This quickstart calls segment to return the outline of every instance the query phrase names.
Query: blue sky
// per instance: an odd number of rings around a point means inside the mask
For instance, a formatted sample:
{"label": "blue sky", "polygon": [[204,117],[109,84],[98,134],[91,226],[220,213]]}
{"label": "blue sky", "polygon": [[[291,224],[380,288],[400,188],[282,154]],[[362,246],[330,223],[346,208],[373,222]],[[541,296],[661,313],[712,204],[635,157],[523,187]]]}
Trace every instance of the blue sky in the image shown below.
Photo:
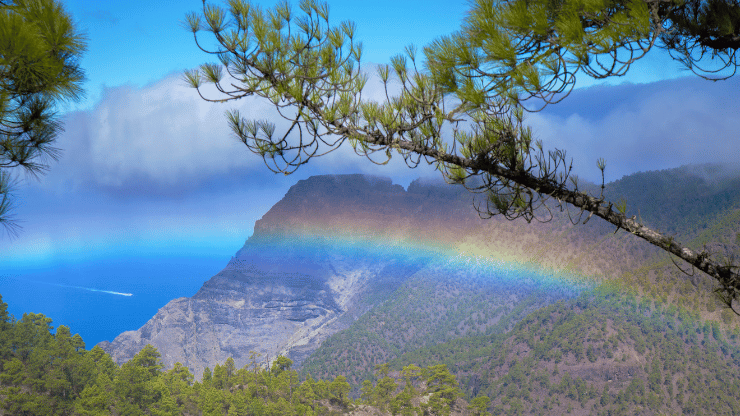
{"label": "blue sky", "polygon": [[[404,186],[419,176],[436,176],[432,169],[425,166],[412,170],[396,160],[380,168],[344,149],[309,164],[290,176],[271,174],[259,158],[230,136],[223,113],[231,105],[258,119],[275,116],[270,105],[252,99],[223,106],[204,102],[179,79],[182,72],[211,60],[196,48],[190,33],[180,27],[186,13],[199,10],[201,1],[110,1],[64,0],[64,4],[88,37],[88,49],[81,62],[87,76],[85,100],[61,107],[66,129],[56,142],[65,153],[39,181],[19,175],[14,214],[24,228],[18,238],[0,237],[0,292],[16,316],[25,311],[46,313],[59,323],[93,325],[74,312],[80,307],[73,299],[80,290],[48,285],[52,283],[131,293],[131,299],[116,299],[102,317],[141,307],[139,320],[149,317],[170,298],[192,295],[201,283],[220,270],[251,234],[253,225],[296,181],[318,173],[374,173],[389,176]],[[527,117],[536,135],[550,147],[565,148],[574,159],[575,172],[586,179],[597,179],[596,158],[606,157],[608,181],[639,171],[676,167],[687,163],[728,162],[740,151],[736,138],[740,130],[737,79],[715,83],[704,81],[684,71],[662,51],[657,50],[633,67],[626,77],[597,82],[581,77],[576,91],[562,103]],[[341,1],[330,1],[330,21],[353,20],[357,25],[357,39],[363,41],[365,63],[387,63],[408,44],[423,45],[458,28],[467,8],[467,1]],[[41,283],[58,292],[54,299],[28,295],[24,290]],[[149,277],[137,266],[163,259]],[[144,306],[133,301],[144,298],[144,292],[159,294]],[[115,258],[115,271],[106,272],[105,262]],[[144,323],[134,320],[123,329],[135,329]],[[259,1],[262,6],[273,6],[273,2]],[[92,292],[99,297],[116,295]]]}

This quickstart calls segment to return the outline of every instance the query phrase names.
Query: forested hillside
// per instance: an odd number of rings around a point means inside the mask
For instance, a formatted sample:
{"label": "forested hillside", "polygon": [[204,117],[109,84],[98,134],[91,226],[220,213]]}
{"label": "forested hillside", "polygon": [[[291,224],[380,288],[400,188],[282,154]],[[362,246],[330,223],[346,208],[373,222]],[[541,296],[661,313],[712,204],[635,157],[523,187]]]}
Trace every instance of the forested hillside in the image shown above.
{"label": "forested hillside", "polygon": [[[700,400],[686,400],[701,392],[701,386],[720,386],[737,382],[737,317],[712,295],[713,280],[685,268],[690,275],[682,273],[665,254],[624,232],[615,235],[605,224],[594,221],[585,225],[563,226],[558,233],[550,233],[547,238],[560,237],[562,246],[578,246],[583,254],[564,268],[578,274],[608,271],[597,277],[602,282],[578,297],[541,308],[520,321],[523,316],[545,303],[543,294],[530,288],[519,293],[522,301],[518,310],[509,309],[492,294],[456,276],[412,280],[384,305],[371,311],[347,330],[333,336],[305,362],[302,372],[330,377],[337,372],[347,374],[355,389],[360,389],[358,380],[370,377],[373,364],[390,358],[391,368],[397,371],[412,363],[421,366],[444,363],[457,375],[468,398],[484,393],[493,399],[491,410],[510,415],[520,408],[526,414],[566,413],[569,409],[584,414],[603,412],[630,414],[635,412],[702,413],[715,407],[731,415],[738,403],[723,396],[705,396]],[[719,243],[706,249],[740,256],[740,182],[719,167],[703,166],[636,174],[607,185],[606,192],[630,200],[628,210],[656,227],[672,226],[678,237],[698,248],[709,240]],[[652,362],[663,377],[663,390],[644,390],[653,371]],[[506,376],[516,361],[526,377],[513,381]],[[536,241],[540,248],[535,254],[547,255],[547,247],[557,245],[557,241]],[[427,339],[406,343],[398,342],[425,329]],[[699,198],[686,199],[690,188],[700,188]],[[691,357],[681,368],[671,363],[678,357]],[[570,386],[591,387],[573,396]],[[429,300],[425,309],[417,299]],[[655,407],[656,397],[663,407]]]}
{"label": "forested hillside", "polygon": [[505,336],[482,337],[463,339],[407,353],[390,363],[393,369],[411,362],[424,366],[430,363],[443,363],[458,375],[466,396],[486,395],[492,399],[492,413],[500,414],[660,414],[737,414],[740,410],[740,336],[736,325],[732,331],[723,330],[717,321],[702,321],[697,313],[658,301],[607,291],[585,293],[575,300],[556,303],[530,314]]}
{"label": "forested hillside", "polygon": [[534,283],[513,285],[486,281],[487,275],[467,272],[463,269],[442,268],[437,274],[424,273],[415,275],[404,283],[387,301],[363,315],[354,325],[330,338],[302,364],[300,372],[304,376],[327,378],[334,374],[343,374],[355,388],[353,393],[357,394],[362,381],[373,377],[375,365],[389,361],[421,347],[429,347],[461,337],[505,333],[529,313],[555,301],[572,297],[576,291],[559,290]]}
{"label": "forested hillside", "polygon": [[519,322],[509,333],[467,337],[407,352],[388,364],[374,367],[374,378],[361,381],[360,399],[351,399],[351,387],[343,374],[328,380],[301,379],[288,358],[278,357],[268,368],[256,354],[251,365],[237,370],[232,359],[205,371],[200,382],[193,382],[194,377],[187,368],[177,365],[169,371],[162,371],[159,353],[150,345],[119,368],[101,348],[85,351],[83,340],[63,325],[52,335],[51,319],[39,314],[26,314],[17,322],[6,314],[7,305],[2,303],[0,396],[3,415],[112,415],[135,414],[158,415],[314,415],[345,414],[365,415],[398,414],[502,414],[736,414],[740,409],[740,331],[723,329],[718,322],[701,321],[699,314],[677,306],[604,289],[538,309]]}
{"label": "forested hillside", "polygon": [[740,207],[740,178],[737,171],[718,165],[701,165],[697,166],[685,166],[675,169],[644,172],[626,176],[619,180],[608,184],[604,193],[610,200],[626,200],[629,215],[640,215],[643,220],[651,226],[669,233],[679,240],[689,243],[704,231],[710,228],[711,224]]}

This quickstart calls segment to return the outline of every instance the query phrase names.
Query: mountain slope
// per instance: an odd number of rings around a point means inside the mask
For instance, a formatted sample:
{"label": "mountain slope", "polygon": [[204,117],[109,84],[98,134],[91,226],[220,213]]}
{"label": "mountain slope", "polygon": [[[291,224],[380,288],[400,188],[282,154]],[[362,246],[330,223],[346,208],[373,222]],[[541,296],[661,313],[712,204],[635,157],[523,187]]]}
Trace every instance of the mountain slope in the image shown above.
{"label": "mountain slope", "polygon": [[364,379],[372,379],[375,365],[392,360],[407,352],[423,347],[428,347],[462,337],[477,335],[502,333],[512,328],[518,321],[531,312],[558,300],[570,298],[579,292],[575,289],[550,286],[523,273],[517,278],[522,279],[514,285],[494,279],[488,274],[462,268],[458,265],[438,264],[438,267],[428,267],[411,276],[384,302],[370,310],[347,329],[338,332],[327,340],[302,364],[301,371],[303,375],[323,379],[331,379],[333,374],[343,374],[356,390]]}
{"label": "mountain slope", "polygon": [[[520,303],[503,303],[494,290],[486,290],[452,273],[443,276],[413,276],[385,303],[373,309],[347,329],[332,336],[304,362],[303,373],[328,379],[343,373],[358,389],[360,380],[373,377],[374,365],[390,360],[398,371],[406,364],[432,365],[446,358],[440,351],[462,349],[458,369],[470,365],[476,348],[487,354],[509,336],[504,333],[530,312],[549,303],[536,288],[519,283],[513,285],[518,291]],[[519,280],[549,269],[565,271],[553,280],[567,287],[566,278],[590,277],[591,288],[603,284],[665,306],[672,304],[692,313],[697,319],[714,320],[728,330],[737,330],[737,317],[722,307],[712,295],[713,280],[703,275],[686,276],[674,266],[667,254],[625,232],[615,234],[609,225],[594,219],[586,225],[571,226],[566,216],[560,215],[547,224],[525,224],[499,221],[495,218],[457,241],[458,250],[480,254],[493,253],[503,258],[509,253],[518,253],[520,259],[530,260],[534,267],[521,274]],[[606,187],[614,195],[624,195],[635,212],[640,212],[646,222],[661,225],[677,223],[679,235],[697,247],[701,241],[712,241],[726,253],[740,255],[736,240],[740,240],[740,181],[731,178],[721,181],[709,180],[696,174],[702,167],[632,175]],[[693,210],[685,215],[694,216],[690,227],[680,224],[689,206]],[[695,199],[690,190],[697,187],[703,189],[699,193],[703,198]],[[426,328],[426,337],[408,337],[419,333],[418,326]],[[659,206],[680,207],[661,214]],[[430,309],[446,319],[439,321],[430,316]],[[584,334],[592,330],[586,325],[574,333]],[[496,282],[500,277],[493,272],[488,275]],[[505,266],[510,270],[517,266],[509,263]],[[426,299],[426,305],[415,300]],[[727,202],[717,206],[718,200]],[[573,287],[573,294],[581,290]]]}
{"label": "mountain slope", "polygon": [[[416,181],[405,191],[387,179],[354,175],[326,175],[299,181],[255,226],[255,231],[225,269],[208,281],[194,297],[173,300],[142,328],[119,335],[112,343],[100,343],[120,363],[127,361],[148,342],[160,349],[166,369],[179,360],[197,375],[232,356],[237,366],[246,365],[252,350],[272,358],[281,353],[289,356],[307,374],[330,378],[346,373],[354,384],[372,373],[374,365],[425,348],[473,335],[479,340],[510,329],[528,313],[560,299],[566,299],[603,282],[620,281],[640,295],[673,302],[713,320],[732,322],[711,298],[711,279],[699,277],[688,279],[678,273],[666,254],[625,232],[614,234],[612,226],[595,217],[586,225],[572,225],[577,213],[554,209],[551,222],[530,224],[496,218],[481,220],[473,208],[471,194],[457,186]],[[624,195],[649,224],[678,224],[677,233],[693,243],[718,237],[721,249],[731,252],[739,237],[738,180],[708,181],[688,169],[637,175],[607,185],[608,195]],[[683,207],[694,207],[703,222],[695,226],[681,225]],[[704,183],[700,198],[686,202],[679,197]],[[680,207],[661,214],[662,204]],[[648,189],[651,198],[639,197]]]}
{"label": "mountain slope", "polygon": [[459,378],[461,386],[468,396],[486,395],[492,399],[491,408],[493,414],[648,414],[737,414],[740,409],[740,334],[736,327],[730,331],[721,329],[720,323],[700,320],[698,314],[675,306],[610,291],[590,291],[575,299],[550,305],[527,316],[508,334],[489,337],[465,338],[408,353],[391,362],[392,369],[412,363],[422,366],[444,362]]}

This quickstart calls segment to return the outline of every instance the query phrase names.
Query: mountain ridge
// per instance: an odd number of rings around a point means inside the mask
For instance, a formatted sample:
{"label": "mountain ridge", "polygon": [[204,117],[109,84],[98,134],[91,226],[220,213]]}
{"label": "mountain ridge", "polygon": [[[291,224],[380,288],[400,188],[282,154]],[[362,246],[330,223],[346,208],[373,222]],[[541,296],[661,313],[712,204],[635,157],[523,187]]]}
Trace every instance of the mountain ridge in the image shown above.
{"label": "mountain ridge", "polygon": [[[424,192],[424,186],[409,185],[410,193],[386,178],[352,175],[346,176],[326,175],[301,181],[290,189],[284,198],[266,213],[255,225],[255,231],[224,269],[206,282],[193,297],[172,300],[139,330],[124,332],[112,341],[98,344],[119,363],[126,362],[149,342],[161,351],[167,369],[179,361],[198,374],[204,369],[231,356],[239,366],[247,364],[249,352],[255,350],[271,358],[284,353],[298,363],[325,338],[348,324],[343,316],[352,321],[368,310],[377,300],[362,301],[363,296],[370,291],[376,299],[379,293],[392,291],[402,278],[421,267],[413,262],[430,255],[419,249],[402,259],[382,260],[394,247],[379,247],[372,253],[361,254],[363,245],[402,235],[404,230],[395,228],[398,213],[410,206],[420,206],[432,199],[429,191],[420,197],[413,197],[415,191]],[[384,204],[384,209],[374,209],[380,201],[395,203]],[[405,230],[419,227],[407,220]],[[327,237],[325,228],[337,231]],[[353,239],[349,246],[345,238],[349,236]],[[339,200],[335,207],[328,202]]]}
{"label": "mountain ridge", "polygon": [[[297,367],[325,341],[355,324],[360,317],[387,301],[411,279],[423,279],[431,273],[427,268],[434,257],[458,255],[500,260],[528,270],[550,270],[584,282],[591,278],[642,279],[635,270],[652,263],[662,252],[627,233],[613,234],[613,227],[597,218],[585,226],[573,226],[566,213],[557,213],[550,223],[530,224],[496,218],[481,220],[471,206],[472,195],[460,187],[416,180],[405,190],[387,178],[358,175],[323,175],[300,181],[255,224],[255,231],[224,269],[203,285],[195,296],[171,301],[140,329],[123,333],[112,342],[99,344],[120,364],[131,358],[148,342],[161,350],[166,369],[179,360],[198,376],[204,369],[233,356],[238,367],[245,365],[250,351],[257,351],[270,358],[282,353],[294,360]],[[697,239],[711,224],[705,225],[685,234]],[[619,182],[607,185],[607,192],[624,191]],[[532,303],[535,309],[558,299]],[[482,275],[496,277],[496,270],[491,268]],[[467,334],[467,325],[460,323],[460,334]],[[726,211],[715,211],[718,218]],[[652,282],[659,277],[644,277]]]}

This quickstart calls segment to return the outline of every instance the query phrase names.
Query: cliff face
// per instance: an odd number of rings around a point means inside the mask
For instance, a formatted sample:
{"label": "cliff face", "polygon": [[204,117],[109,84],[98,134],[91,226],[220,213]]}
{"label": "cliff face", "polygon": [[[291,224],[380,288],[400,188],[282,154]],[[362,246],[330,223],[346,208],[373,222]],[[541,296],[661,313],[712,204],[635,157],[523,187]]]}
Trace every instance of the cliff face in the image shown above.
{"label": "cliff face", "polygon": [[[283,354],[294,360],[296,368],[327,338],[348,327],[370,310],[411,287],[406,282],[440,282],[442,278],[428,280],[437,264],[460,253],[492,257],[497,261],[531,262],[552,271],[618,278],[654,257],[658,251],[628,233],[613,234],[614,228],[596,217],[586,226],[572,226],[578,216],[551,206],[552,220],[546,223],[510,221],[498,217],[482,220],[473,208],[473,196],[463,188],[440,183],[413,182],[407,190],[385,178],[356,175],[324,175],[300,181],[255,224],[254,233],[221,272],[207,281],[193,297],[172,300],[139,330],[124,332],[112,341],[99,344],[120,364],[130,359],[148,343],[158,348],[167,369],[179,361],[199,376],[205,366],[212,367],[232,356],[239,368],[249,363],[252,350],[262,354],[261,360]],[[514,308],[526,299],[526,273],[508,286],[518,285],[516,293],[504,288],[489,300],[486,309]],[[462,286],[454,270],[444,269],[445,285],[430,289],[443,294]],[[496,272],[480,271],[472,279],[496,280]],[[469,326],[447,321],[453,334],[466,332]],[[543,306],[555,299],[536,299],[526,308]],[[417,326],[433,332],[438,325],[420,320]],[[433,314],[447,313],[441,305],[433,305]],[[469,265],[461,265],[459,269],[472,273]],[[497,306],[493,298],[509,299]],[[486,293],[474,287],[470,295]],[[386,337],[385,330],[378,329],[379,339]],[[449,308],[457,309],[454,295]],[[464,321],[470,317],[451,314]],[[418,333],[416,338],[423,339],[426,333]]]}
{"label": "cliff face", "polygon": [[[271,359],[280,354],[289,356],[297,365],[327,337],[346,327],[377,303],[382,301],[404,280],[421,269],[433,253],[416,244],[430,238],[438,238],[448,233],[440,224],[453,225],[457,209],[465,209],[457,190],[413,183],[407,191],[387,179],[357,175],[332,176],[313,177],[299,182],[256,224],[254,233],[223,270],[206,282],[193,297],[173,299],[139,330],[124,332],[112,341],[99,344],[119,363],[129,360],[146,344],[151,344],[159,350],[166,368],[179,361],[199,375],[205,366],[212,367],[232,356],[238,368],[250,362],[251,350]],[[392,240],[397,245],[382,247]]]}

